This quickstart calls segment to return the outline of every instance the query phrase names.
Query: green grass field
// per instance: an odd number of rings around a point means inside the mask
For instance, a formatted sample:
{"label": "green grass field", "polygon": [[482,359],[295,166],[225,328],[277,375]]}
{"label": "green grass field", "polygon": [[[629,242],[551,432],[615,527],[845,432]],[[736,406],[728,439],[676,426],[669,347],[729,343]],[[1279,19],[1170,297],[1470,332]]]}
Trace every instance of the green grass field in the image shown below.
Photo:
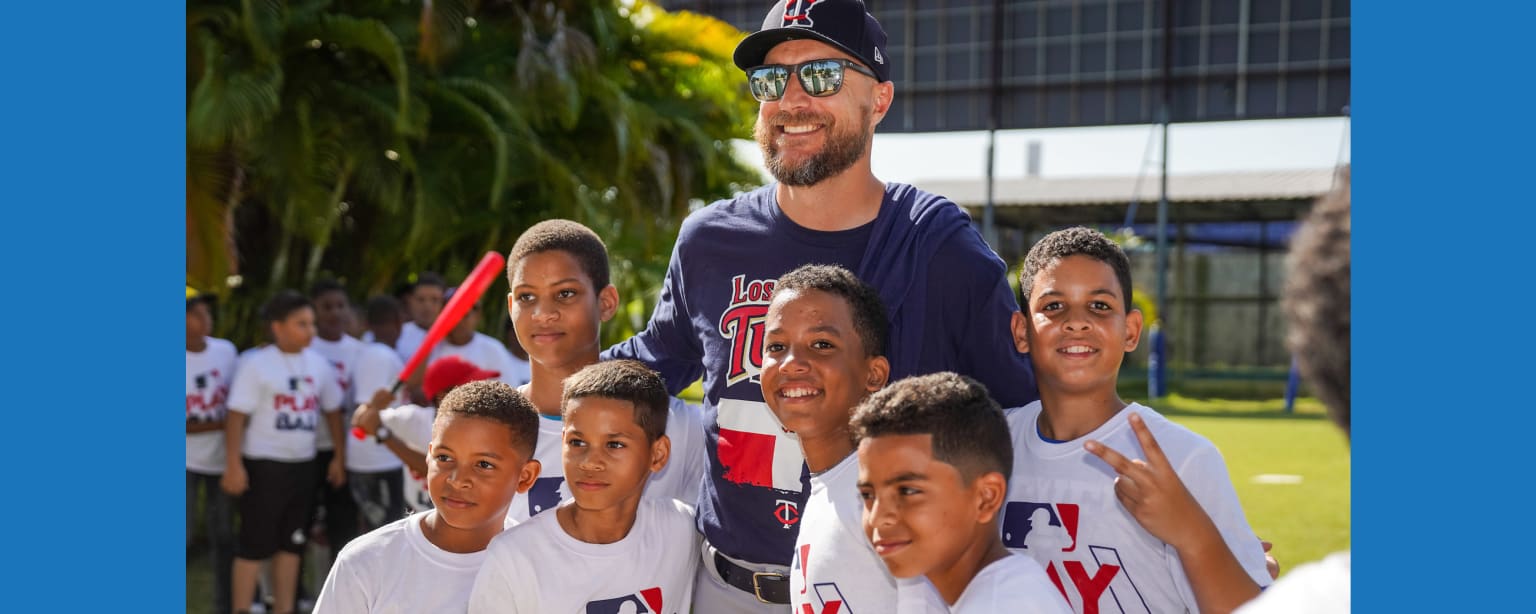
{"label": "green grass field", "polygon": [[[1275,544],[1273,553],[1282,565],[1282,575],[1300,563],[1317,560],[1329,553],[1350,547],[1350,455],[1344,436],[1325,418],[1321,406],[1313,399],[1299,399],[1295,414],[1284,414],[1281,400],[1238,400],[1186,398],[1176,394],[1152,403],[1134,396],[1134,390],[1123,390],[1127,400],[1141,401],[1214,442],[1222,452],[1253,531]],[[198,614],[209,612],[210,580],[205,554],[199,552],[187,565],[187,613]],[[1274,479],[1257,484],[1256,475],[1301,477]]]}

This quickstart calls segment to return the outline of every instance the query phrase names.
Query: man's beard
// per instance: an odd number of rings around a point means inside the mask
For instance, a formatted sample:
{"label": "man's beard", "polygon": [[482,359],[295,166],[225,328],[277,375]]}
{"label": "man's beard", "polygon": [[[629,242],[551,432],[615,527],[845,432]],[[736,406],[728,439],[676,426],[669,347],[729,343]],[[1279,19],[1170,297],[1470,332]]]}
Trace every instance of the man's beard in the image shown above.
{"label": "man's beard", "polygon": [[[811,186],[847,170],[862,157],[868,146],[871,134],[857,125],[846,131],[835,130],[835,126],[824,116],[809,112],[794,113],[782,112],[766,120],[759,119],[754,129],[755,137],[763,153],[765,167],[782,184],[799,187]],[[780,135],[777,127],[794,124],[819,123],[830,129],[822,149],[793,167],[784,160],[775,139]],[[863,118],[869,115],[868,107],[862,109],[858,117]]]}

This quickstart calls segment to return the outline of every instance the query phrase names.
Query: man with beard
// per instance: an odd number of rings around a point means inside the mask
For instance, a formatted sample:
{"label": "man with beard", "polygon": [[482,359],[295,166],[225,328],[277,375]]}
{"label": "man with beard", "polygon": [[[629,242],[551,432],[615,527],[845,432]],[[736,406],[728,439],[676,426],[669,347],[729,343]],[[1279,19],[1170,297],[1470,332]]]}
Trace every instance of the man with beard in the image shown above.
{"label": "man with beard", "polygon": [[[703,484],[696,514],[705,538],[693,609],[702,612],[781,612],[789,602],[789,577],[800,512],[809,494],[809,476],[796,435],[783,429],[765,404],[760,384],[765,317],[777,276],[805,264],[840,264],[878,290],[892,321],[887,347],[892,381],[911,375],[951,370],[980,380],[1003,407],[1021,406],[1038,398],[1029,361],[1010,343],[1009,320],[1018,307],[1005,278],[1006,267],[970,225],[968,216],[953,202],[904,184],[883,182],[871,173],[872,132],[890,109],[894,93],[884,31],[860,0],[781,0],[766,16],[762,29],[743,40],[733,54],[736,65],[746,71],[751,94],[762,103],[754,132],[776,183],[703,208],[684,220],[654,316],[642,333],[609,349],[602,358],[637,358],[663,374],[672,394],[704,377],[709,477]],[[805,371],[792,392],[794,396],[825,394],[813,375]],[[814,601],[829,609],[839,600],[837,586],[818,586]],[[815,347],[831,347],[832,337]]]}

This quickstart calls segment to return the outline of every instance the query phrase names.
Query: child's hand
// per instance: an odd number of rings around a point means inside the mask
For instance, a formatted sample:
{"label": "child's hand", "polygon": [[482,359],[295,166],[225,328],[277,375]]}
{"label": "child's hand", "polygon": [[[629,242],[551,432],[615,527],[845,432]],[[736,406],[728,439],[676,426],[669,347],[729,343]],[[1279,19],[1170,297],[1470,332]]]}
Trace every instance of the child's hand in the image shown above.
{"label": "child's hand", "polygon": [[1129,421],[1147,460],[1132,460],[1094,440],[1084,442],[1085,449],[1102,459],[1120,474],[1115,481],[1114,490],[1118,499],[1144,529],[1159,539],[1179,549],[1197,544],[1202,537],[1208,537],[1203,529],[1215,530],[1214,525],[1184,485],[1139,414],[1131,413]]}
{"label": "child's hand", "polygon": [[1280,572],[1280,564],[1271,551],[1274,544],[1265,540],[1261,540],[1261,544],[1262,548],[1265,553],[1266,565],[1266,569],[1272,580],[1277,580]]}
{"label": "child's hand", "polygon": [[381,410],[392,406],[397,395],[386,388],[379,388],[372,396],[368,403],[370,407]]}
{"label": "child's hand", "polygon": [[368,435],[374,435],[381,423],[380,411],[371,403],[360,405],[353,414],[351,420],[352,426],[362,431]]}
{"label": "child's hand", "polygon": [[239,496],[248,489],[248,479],[244,467],[240,465],[236,465],[235,467],[227,468],[221,479],[221,486],[224,491],[230,495],[235,496]]}
{"label": "child's hand", "polygon": [[346,483],[346,472],[343,457],[337,456],[330,461],[327,471],[327,477],[328,481],[333,488],[340,488]]}

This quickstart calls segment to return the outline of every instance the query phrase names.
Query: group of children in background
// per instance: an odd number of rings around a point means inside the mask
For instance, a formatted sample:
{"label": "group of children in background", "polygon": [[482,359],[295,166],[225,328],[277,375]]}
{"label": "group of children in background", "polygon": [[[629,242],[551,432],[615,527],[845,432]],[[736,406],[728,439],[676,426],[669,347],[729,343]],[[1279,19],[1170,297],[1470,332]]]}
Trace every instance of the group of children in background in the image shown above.
{"label": "group of children in background", "polygon": [[[240,520],[234,552],[214,547],[216,573],[234,572],[217,595],[222,611],[249,607],[261,563],[270,558],[276,610],[292,611],[311,504],[319,482],[349,484],[367,533],[339,548],[314,612],[690,612],[700,541],[693,512],[706,464],[701,411],[668,395],[660,377],[640,362],[599,360],[599,329],[619,305],[602,240],[581,224],[553,219],[526,230],[508,256],[509,316],[529,360],[527,380],[507,382],[506,366],[488,366],[459,353],[431,360],[422,381],[423,406],[389,392],[401,351],[431,319],[417,319],[397,333],[399,306],[386,299],[367,304],[372,344],[315,331],[317,320],[346,307],[340,286],[318,286],[313,297],[281,292],[264,309],[273,343],[237,364],[233,345],[210,337],[208,301],[188,293],[188,510],[197,486],[209,492],[209,530],[228,530],[229,506],[218,490],[237,496]],[[766,317],[761,378],[763,397],[784,429],[796,433],[811,475],[812,493],[801,517],[789,585],[792,612],[967,612],[1232,611],[1272,582],[1260,543],[1248,525],[1219,452],[1208,440],[1115,392],[1121,360],[1141,341],[1142,315],[1131,307],[1129,261],[1121,248],[1095,230],[1072,228],[1047,235],[1026,256],[1011,334],[1033,363],[1041,401],[1003,410],[974,379],[942,372],[888,383],[886,313],[876,292],[837,266],[807,265],[779,277]],[[328,427],[333,452],[318,468],[317,443]],[[367,437],[342,437],[355,424]]]}

